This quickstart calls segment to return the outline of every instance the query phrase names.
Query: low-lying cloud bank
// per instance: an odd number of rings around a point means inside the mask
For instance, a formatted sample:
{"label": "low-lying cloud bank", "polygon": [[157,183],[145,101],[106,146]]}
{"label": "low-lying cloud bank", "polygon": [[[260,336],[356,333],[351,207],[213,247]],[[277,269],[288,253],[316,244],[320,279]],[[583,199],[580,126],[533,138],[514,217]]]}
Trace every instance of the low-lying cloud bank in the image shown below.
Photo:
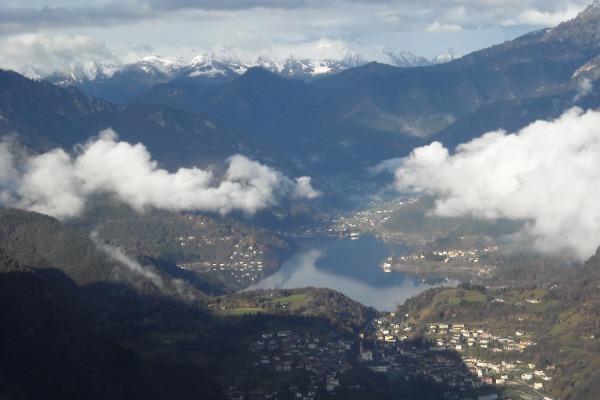
{"label": "low-lying cloud bank", "polygon": [[276,170],[240,155],[235,155],[227,159],[229,166],[222,180],[218,183],[211,172],[197,168],[182,168],[173,174],[160,168],[143,144],[132,144],[119,141],[116,133],[109,129],[101,132],[99,136],[78,147],[77,154],[73,156],[61,149],[56,149],[40,155],[28,156],[12,153],[8,143],[0,142],[0,204],[41,212],[59,218],[67,218],[79,215],[83,212],[88,198],[96,193],[110,193],[123,202],[140,211],[150,208],[156,208],[175,211],[203,211],[225,213],[236,210],[251,214],[274,205],[283,197],[312,199],[320,193],[311,187],[311,177],[300,177],[293,181]]}
{"label": "low-lying cloud bank", "polygon": [[536,249],[549,253],[562,253],[583,260],[592,255],[600,242],[600,129],[600,112],[590,111],[584,112],[578,108],[572,108],[555,121],[536,121],[513,135],[500,131],[491,132],[458,147],[453,155],[438,142],[415,149],[395,172],[397,188],[434,195],[438,199],[433,213],[440,216],[453,216],[470,215],[487,219],[505,218],[529,221],[519,237],[531,240]]}

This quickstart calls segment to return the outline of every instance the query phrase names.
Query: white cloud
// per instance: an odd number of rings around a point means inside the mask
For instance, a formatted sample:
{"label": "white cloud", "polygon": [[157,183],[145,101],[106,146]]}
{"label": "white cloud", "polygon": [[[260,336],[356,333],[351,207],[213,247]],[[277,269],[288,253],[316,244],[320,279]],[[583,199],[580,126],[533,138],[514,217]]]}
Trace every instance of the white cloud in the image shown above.
{"label": "white cloud", "polygon": [[593,254],[600,242],[600,179],[600,112],[588,111],[573,108],[554,121],[536,121],[513,135],[501,131],[491,132],[458,147],[454,156],[438,142],[415,149],[396,172],[397,187],[401,190],[412,190],[437,196],[435,214],[445,216],[470,215],[483,218],[505,218],[529,221],[522,234],[527,235],[537,249],[547,252],[569,254],[582,260]]}
{"label": "white cloud", "polygon": [[440,23],[439,21],[435,21],[435,22],[426,27],[425,29],[427,32],[438,33],[456,32],[462,30],[461,26],[454,24],[450,24]]}
{"label": "white cloud", "polygon": [[0,204],[12,204],[15,200],[13,196],[13,190],[16,184],[18,177],[18,172],[15,167],[15,161],[13,155],[10,150],[10,144],[7,140],[0,141]]}
{"label": "white cloud", "polygon": [[91,59],[106,60],[114,60],[115,58],[107,48],[104,40],[84,35],[48,35],[36,33],[29,33],[14,36],[10,36],[0,40],[2,51],[0,55],[0,65],[19,70],[24,66],[43,67],[44,72],[52,72],[58,70],[64,70],[74,63],[87,61]]}
{"label": "white cloud", "polygon": [[371,175],[376,175],[380,174],[384,172],[393,173],[400,167],[403,165],[404,159],[402,158],[395,158],[391,159],[385,160],[373,167],[368,168],[368,173]]}
{"label": "white cloud", "polygon": [[550,27],[554,27],[562,22],[569,20],[575,17],[581,9],[572,5],[568,5],[563,9],[548,11],[544,11],[536,9],[530,9],[520,13],[518,19],[520,23],[525,24]]}
{"label": "white cloud", "polygon": [[[222,181],[218,182],[211,172],[195,168],[181,168],[173,174],[160,168],[143,145],[117,141],[117,134],[111,130],[105,130],[96,138],[79,147],[78,153],[73,157],[60,148],[37,156],[18,159],[12,156],[3,160],[3,172],[0,176],[0,199],[4,204],[49,214],[59,218],[67,218],[79,215],[84,211],[87,198],[95,193],[109,193],[140,211],[150,208],[157,208],[176,211],[181,210],[193,210],[226,213],[237,210],[250,214],[274,205],[284,196],[295,198],[314,198],[320,194],[310,186],[310,177],[300,177],[295,181],[288,178],[276,170],[240,155],[231,156],[228,160],[229,166]],[[9,154],[9,145],[4,142],[0,144],[0,154]]]}
{"label": "white cloud", "polygon": [[296,197],[303,198],[313,199],[320,196],[320,192],[314,189],[311,185],[311,177],[307,176],[303,176],[295,179],[294,194]]}
{"label": "white cloud", "polygon": [[70,156],[60,148],[41,155],[28,159],[24,166],[25,173],[21,177],[13,197],[19,199],[17,205],[32,210],[59,217],[78,215],[83,210],[85,203],[85,195],[79,186],[77,172],[73,166]]}
{"label": "white cloud", "polygon": [[584,78],[578,82],[577,92],[574,98],[574,103],[576,103],[584,97],[592,93],[594,89],[594,88],[593,84],[590,79],[586,78]]}

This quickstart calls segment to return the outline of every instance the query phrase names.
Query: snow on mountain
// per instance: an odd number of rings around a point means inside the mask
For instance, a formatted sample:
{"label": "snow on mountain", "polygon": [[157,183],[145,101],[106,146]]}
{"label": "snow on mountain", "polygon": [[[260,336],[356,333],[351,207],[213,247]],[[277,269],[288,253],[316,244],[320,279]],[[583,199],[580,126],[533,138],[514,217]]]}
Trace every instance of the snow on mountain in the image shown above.
{"label": "snow on mountain", "polygon": [[[112,62],[106,61],[99,61],[91,60],[85,62],[71,65],[70,70],[65,73],[57,72],[45,77],[47,79],[55,83],[67,85],[73,82],[85,82],[102,81],[111,78],[115,73],[119,71],[120,67]],[[39,77],[43,79],[44,75],[40,73]]]}
{"label": "snow on mountain", "polygon": [[453,50],[447,49],[441,53],[431,60],[432,65],[433,64],[441,64],[449,62],[455,59],[456,57],[452,51]]}
{"label": "snow on mountain", "polygon": [[427,65],[428,61],[424,58],[415,56],[410,52],[371,45],[363,42],[325,39],[307,43],[286,45],[280,45],[278,50],[277,60],[284,60],[290,57],[301,60],[310,60],[314,62],[328,62],[337,61],[347,67],[356,67],[372,61],[398,66],[410,66]]}
{"label": "snow on mountain", "polygon": [[248,68],[258,66],[285,76],[315,76],[363,65],[369,62],[377,62],[402,67],[422,66],[431,64],[428,60],[406,51],[370,45],[362,42],[326,39],[321,39],[317,41],[305,43],[282,43],[274,45],[270,50],[257,54],[244,49],[231,47],[219,49],[208,56],[211,58],[232,64],[240,65],[239,72],[243,72]]}
{"label": "snow on mountain", "polygon": [[45,76],[43,72],[36,68],[26,65],[18,69],[18,72],[24,76],[30,79],[35,80],[43,80]]}
{"label": "snow on mountain", "polygon": [[173,59],[163,58],[155,55],[153,56],[148,56],[143,58],[134,65],[148,73],[159,73],[167,75],[171,75],[182,69],[186,67],[189,63],[179,59]]}
{"label": "snow on mountain", "polygon": [[336,73],[349,68],[360,66],[373,61],[400,67],[423,66],[433,64],[429,60],[415,55],[407,51],[371,45],[363,42],[327,39],[321,39],[310,43],[281,43],[273,45],[269,50],[257,52],[237,47],[220,47],[208,52],[194,56],[190,59],[165,57],[155,55],[145,57],[134,63],[122,66],[109,62],[92,61],[72,66],[70,71],[52,74],[49,78],[53,82],[64,85],[106,81],[117,73],[126,71],[143,75],[156,81],[168,81],[176,79],[229,79],[242,74],[248,69],[254,67],[261,67],[283,76],[307,80],[322,75]]}

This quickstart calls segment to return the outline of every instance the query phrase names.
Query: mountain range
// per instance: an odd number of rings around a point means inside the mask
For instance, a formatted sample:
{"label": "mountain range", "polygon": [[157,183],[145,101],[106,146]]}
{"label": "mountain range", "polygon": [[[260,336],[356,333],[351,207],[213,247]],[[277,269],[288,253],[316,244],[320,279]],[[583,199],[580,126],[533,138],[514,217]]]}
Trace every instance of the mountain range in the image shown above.
{"label": "mountain range", "polygon": [[327,39],[322,39],[315,42],[281,45],[277,45],[269,51],[254,53],[246,49],[231,47],[215,49],[211,52],[195,55],[189,59],[160,56],[148,56],[132,63],[121,65],[108,61],[92,61],[76,64],[68,71],[58,71],[51,74],[45,74],[39,71],[29,71],[28,76],[46,79],[61,86],[75,86],[86,94],[102,97],[113,102],[126,102],[143,90],[160,83],[179,83],[199,85],[215,85],[230,81],[238,77],[252,67],[260,67],[282,77],[310,81],[316,78],[330,75],[371,62],[378,62],[400,67],[415,67],[447,62],[455,57],[449,49],[431,60],[417,56],[407,51],[370,45],[366,43]]}
{"label": "mountain range", "polygon": [[[485,132],[498,129],[518,129],[537,119],[554,118],[572,106],[595,109],[600,103],[594,87],[600,74],[600,5],[596,1],[576,17],[553,28],[538,31],[442,64],[406,68],[375,62],[346,69],[366,60],[348,50],[345,70],[307,82],[282,76],[282,63],[273,71],[236,60],[240,74],[220,69],[213,58],[198,57],[194,65],[157,59],[146,60],[130,68],[140,74],[128,75],[125,70],[88,75],[96,81],[86,90],[80,80],[75,86],[83,92],[13,76],[11,84],[4,72],[2,87],[2,134],[18,132],[22,142],[35,149],[42,145],[71,146],[111,125],[125,140],[143,142],[161,163],[171,168],[198,163],[205,165],[236,153],[265,157],[320,176],[345,174],[370,181],[365,171],[383,160],[407,155],[415,147],[437,140],[451,148]],[[207,83],[194,80],[202,76],[222,77]],[[119,105],[106,101],[107,97],[116,100],[132,99],[127,104]],[[91,98],[90,93],[105,99]]]}

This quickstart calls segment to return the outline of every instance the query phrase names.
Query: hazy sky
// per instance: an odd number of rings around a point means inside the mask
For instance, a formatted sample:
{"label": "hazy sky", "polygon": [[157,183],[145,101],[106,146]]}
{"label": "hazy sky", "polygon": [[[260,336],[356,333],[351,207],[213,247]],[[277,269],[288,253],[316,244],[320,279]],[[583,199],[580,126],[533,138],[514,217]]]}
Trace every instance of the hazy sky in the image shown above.
{"label": "hazy sky", "polygon": [[220,46],[234,46],[268,53],[274,43],[298,43],[325,38],[363,41],[372,45],[408,50],[417,55],[431,58],[448,48],[460,55],[514,38],[524,33],[544,27],[551,27],[574,16],[589,4],[592,0],[425,0],[417,2],[410,0],[95,0],[85,2],[73,0],[2,0],[0,7],[0,66],[7,68],[26,65],[48,71],[63,67],[77,60],[108,59],[118,62],[134,61],[145,55],[159,55],[192,58],[195,53],[204,53]]}

